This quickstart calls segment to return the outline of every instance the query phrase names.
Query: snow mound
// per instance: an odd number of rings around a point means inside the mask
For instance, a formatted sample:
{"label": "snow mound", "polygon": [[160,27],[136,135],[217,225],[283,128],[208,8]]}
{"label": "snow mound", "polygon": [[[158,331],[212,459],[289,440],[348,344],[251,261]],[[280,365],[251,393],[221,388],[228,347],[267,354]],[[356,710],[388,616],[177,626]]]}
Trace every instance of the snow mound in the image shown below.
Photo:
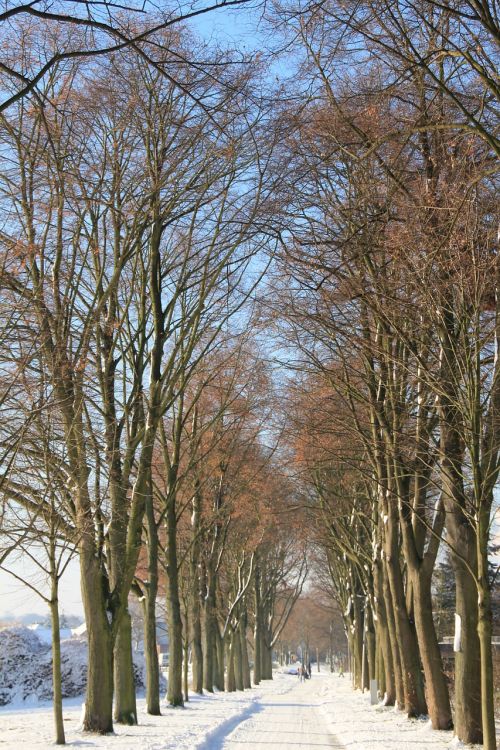
{"label": "snow mound", "polygon": [[[23,627],[13,627],[0,630],[0,706],[16,704],[35,705],[41,701],[50,701],[52,697],[52,662],[51,647],[45,643],[37,636],[36,631]],[[61,659],[62,693],[64,698],[80,696],[85,692],[87,668],[87,644],[84,638],[70,638],[61,642]],[[136,687],[140,689],[145,686],[145,667],[143,655],[134,655],[134,667]]]}
{"label": "snow mound", "polygon": [[[50,627],[45,627],[39,624],[28,624],[28,629],[34,632],[42,643],[46,645],[51,645],[52,637],[52,631]],[[72,633],[71,629],[67,628],[61,628],[60,633],[61,641],[71,637]]]}

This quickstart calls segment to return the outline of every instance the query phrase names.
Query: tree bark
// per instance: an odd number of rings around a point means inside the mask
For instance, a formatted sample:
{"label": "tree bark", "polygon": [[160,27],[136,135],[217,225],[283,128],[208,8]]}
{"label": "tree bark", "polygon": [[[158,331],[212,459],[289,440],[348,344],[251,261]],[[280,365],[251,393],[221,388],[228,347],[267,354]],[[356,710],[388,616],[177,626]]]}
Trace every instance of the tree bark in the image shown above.
{"label": "tree bark", "polygon": [[103,576],[99,560],[94,556],[93,551],[89,553],[85,546],[80,552],[82,599],[84,607],[88,640],[88,671],[83,731],[107,734],[113,732],[112,710],[113,688],[113,649],[110,623],[106,614],[106,599],[103,584]]}
{"label": "tree bark", "polygon": [[482,744],[481,683],[481,670],[480,647],[478,633],[478,621],[477,590],[476,583],[462,562],[452,554],[452,561],[454,561],[456,584],[456,612],[460,620],[461,637],[460,650],[455,653],[455,733],[462,742],[469,744]]}
{"label": "tree bark", "polygon": [[385,602],[384,589],[382,578],[384,574],[383,566],[378,555],[377,560],[374,565],[374,585],[376,606],[377,624],[377,651],[379,652],[378,669],[379,691],[383,697],[384,705],[393,706],[397,700],[396,681],[390,634]]}
{"label": "tree bark", "polygon": [[117,723],[129,725],[137,725],[137,718],[136,697],[132,653],[132,636],[131,619],[128,609],[122,614],[114,646],[114,687],[115,693],[114,718]]}
{"label": "tree bark", "polygon": [[191,557],[191,570],[192,590],[190,599],[191,607],[190,619],[191,623],[192,665],[192,685],[193,691],[199,694],[203,694],[203,659],[201,609],[200,572],[199,570],[200,556],[200,528],[201,496],[199,486],[196,485],[192,503],[192,531],[193,537]]}
{"label": "tree bark", "polygon": [[161,715],[160,706],[159,686],[160,675],[156,635],[156,607],[157,583],[152,582],[151,569],[149,570],[150,578],[149,584],[144,596],[143,606],[144,622],[144,639],[146,670],[146,710],[149,715]]}
{"label": "tree bark", "polygon": [[236,644],[235,637],[235,633],[231,632],[230,636],[227,640],[228,644],[227,655],[227,673],[226,688],[227,692],[234,692],[236,689],[235,666],[235,648]]}
{"label": "tree bark", "polygon": [[58,595],[58,591],[57,570],[51,571],[51,597],[50,604],[52,635],[52,669],[53,691],[53,706],[56,742],[57,745],[65,745],[65,735],[62,708],[61,662],[60,637],[60,629]]}
{"label": "tree bark", "polygon": [[420,651],[425,677],[425,686],[428,709],[433,729],[440,730],[448,730],[453,727],[453,723],[448,690],[444,676],[442,660],[433,620],[430,578],[421,572],[413,577],[413,594],[415,621]]}
{"label": "tree bark", "polygon": [[203,635],[204,639],[203,646],[203,688],[209,692],[213,693],[215,667],[214,663],[215,645],[214,626],[212,614],[209,610],[209,605],[207,601],[205,607],[203,627]]}
{"label": "tree bark", "polygon": [[199,600],[197,591],[193,596],[197,598],[197,605],[193,607],[191,612],[192,622],[192,683],[193,691],[199,694],[203,694],[203,659],[202,636],[202,631]]}
{"label": "tree bark", "polygon": [[384,560],[384,571],[383,584],[385,609],[387,620],[389,639],[394,675],[394,680],[396,695],[396,703],[398,708],[403,709],[405,704],[405,698],[400,651],[400,648],[396,630],[395,617],[387,572],[387,564]]}
{"label": "tree bark", "polygon": [[399,549],[396,523],[393,515],[395,510],[389,506],[387,510],[386,537],[385,549],[386,555],[386,567],[394,615],[395,626],[401,661],[404,695],[404,709],[409,717],[417,717],[427,713],[421,670],[418,644],[415,633],[409,621],[399,557]]}
{"label": "tree bark", "polygon": [[205,604],[203,627],[203,685],[204,689],[210,692],[214,691],[216,667],[216,648],[215,639],[214,622],[212,614],[209,610],[208,601]]}
{"label": "tree bark", "polygon": [[478,632],[480,648],[481,670],[481,698],[483,741],[484,750],[496,750],[496,735],[494,705],[494,677],[492,653],[492,637],[493,633],[492,624],[491,594],[488,573],[488,548],[489,508],[487,514],[483,512],[480,516],[477,532],[478,564]]}
{"label": "tree bark", "polygon": [[249,664],[247,640],[246,634],[247,632],[247,614],[245,610],[241,618],[239,629],[239,635],[241,642],[242,665],[243,673],[243,683],[244,689],[251,689],[251,677]]}
{"label": "tree bark", "polygon": [[[367,602],[365,609],[365,648],[368,665],[368,678],[367,689],[370,689],[370,680],[376,679],[376,635],[374,625],[373,617],[370,604]],[[319,656],[318,658],[318,667],[319,665]]]}
{"label": "tree bark", "polygon": [[160,674],[157,648],[156,627],[156,601],[158,593],[158,531],[154,515],[153,496],[150,489],[146,501],[147,547],[148,565],[148,581],[144,586],[143,612],[144,618],[144,639],[146,670],[146,712],[151,715],[161,715],[160,706]]}
{"label": "tree bark", "polygon": [[214,661],[216,666],[215,671],[215,687],[220,691],[224,691],[225,683],[224,676],[225,678],[225,659],[224,640],[220,634],[218,625],[216,619],[214,622],[215,644],[215,657]]}
{"label": "tree bark", "polygon": [[239,623],[233,634],[234,644],[234,669],[236,690],[243,691],[244,689],[242,656],[241,643]]}
{"label": "tree bark", "polygon": [[179,591],[179,585],[177,551],[177,524],[175,499],[172,492],[167,499],[166,521],[167,541],[166,551],[167,593],[167,609],[169,640],[169,659],[167,697],[169,704],[174,707],[183,705],[182,674],[183,631]]}
{"label": "tree bark", "polygon": [[363,675],[363,634],[362,615],[358,595],[354,592],[352,595],[354,616],[351,620],[350,625],[352,635],[351,646],[351,652],[354,666],[353,673],[353,685],[355,689],[363,689],[362,679]]}
{"label": "tree bark", "polygon": [[261,680],[273,680],[272,669],[272,634],[268,628],[264,628],[261,641]]}
{"label": "tree bark", "polygon": [[[471,571],[477,572],[476,541],[473,530],[464,510],[466,500],[464,495],[462,475],[462,444],[460,434],[460,417],[455,410],[456,401],[452,377],[442,377],[443,392],[440,405],[441,457],[443,496],[447,520],[446,525],[456,583],[456,613],[459,619],[461,634],[459,650],[455,652],[455,732],[459,740],[467,744],[482,743],[481,684],[481,666],[478,628],[477,586]],[[444,358],[453,356],[452,350]]]}
{"label": "tree bark", "polygon": [[183,650],[183,683],[184,701],[187,702],[189,701],[189,684],[188,677],[189,655],[189,642],[186,633],[186,638],[184,639]]}
{"label": "tree bark", "polygon": [[204,603],[203,622],[203,686],[206,691],[213,692],[217,668],[216,661],[216,624],[215,619],[216,597],[216,581],[213,561],[209,559],[206,572],[206,582],[207,590]]}
{"label": "tree bark", "polygon": [[259,685],[262,679],[261,668],[262,656],[261,652],[262,640],[262,618],[261,603],[260,580],[260,570],[256,564],[254,576],[254,595],[255,613],[254,636],[254,672],[253,681],[255,685]]}

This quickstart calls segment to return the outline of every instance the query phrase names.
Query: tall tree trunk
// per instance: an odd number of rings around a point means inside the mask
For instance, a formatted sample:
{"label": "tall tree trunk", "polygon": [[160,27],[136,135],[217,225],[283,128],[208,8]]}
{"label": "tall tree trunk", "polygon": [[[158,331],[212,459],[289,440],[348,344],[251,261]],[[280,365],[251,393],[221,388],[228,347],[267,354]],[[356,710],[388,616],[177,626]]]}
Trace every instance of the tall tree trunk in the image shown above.
{"label": "tall tree trunk", "polygon": [[403,709],[405,704],[405,698],[400,650],[396,629],[395,616],[389,584],[387,572],[387,565],[385,562],[383,580],[384,602],[387,621],[390,648],[394,673],[394,680],[396,695],[396,701],[398,708]]}
{"label": "tall tree trunk", "polygon": [[[365,647],[368,664],[368,683],[367,687],[369,690],[370,686],[369,681],[376,679],[376,637],[373,617],[370,604],[367,602],[365,609]],[[318,667],[319,665],[319,658],[318,660]]]}
{"label": "tall tree trunk", "polygon": [[225,678],[225,659],[224,640],[219,631],[219,627],[216,621],[214,622],[215,642],[215,659],[214,659],[216,667],[215,672],[215,687],[220,691],[224,691],[225,683],[224,676]]}
{"label": "tall tree trunk", "polygon": [[386,669],[384,661],[384,653],[381,647],[381,637],[379,633],[376,640],[377,645],[376,648],[376,677],[378,684],[378,697],[383,696],[385,701],[385,696],[387,696],[387,692]]}
{"label": "tall tree trunk", "polygon": [[243,691],[244,689],[243,674],[242,653],[239,623],[233,634],[234,644],[234,669],[236,690]]}
{"label": "tall tree trunk", "polygon": [[57,745],[65,745],[65,738],[62,705],[61,664],[60,633],[59,608],[58,597],[58,583],[57,572],[55,562],[55,547],[51,554],[51,590],[50,609],[51,615],[52,637],[52,670],[53,692],[53,706],[56,742]]}
{"label": "tall tree trunk", "polygon": [[391,706],[395,705],[396,699],[396,682],[393,658],[388,621],[385,602],[383,582],[384,570],[378,554],[377,560],[374,566],[374,585],[377,621],[377,650],[380,653],[378,673],[379,689],[380,693],[383,697],[384,705]]}
{"label": "tall tree trunk", "polygon": [[107,735],[113,731],[112,709],[113,689],[113,652],[111,628],[106,612],[106,598],[103,582],[103,573],[100,560],[96,558],[93,552],[88,550],[84,540],[80,554],[82,601],[84,607],[88,641],[88,670],[83,730]]}
{"label": "tall tree trunk", "polygon": [[200,611],[200,605],[198,592],[194,592],[193,598],[196,597],[198,603],[191,609],[192,645],[192,683],[193,691],[199,694],[203,694],[203,659],[202,636],[202,631]]}
{"label": "tall tree trunk", "polygon": [[268,627],[264,626],[262,631],[261,648],[261,680],[273,680],[272,669],[272,633]]}
{"label": "tall tree trunk", "polygon": [[167,586],[167,610],[169,641],[169,657],[167,699],[170,705],[174,707],[183,705],[182,676],[182,664],[183,632],[179,591],[179,585],[177,551],[177,525],[175,495],[171,492],[167,500],[166,520],[167,542],[166,550]]}
{"label": "tall tree trunk", "polygon": [[160,706],[160,697],[159,693],[160,687],[160,675],[156,633],[156,610],[157,580],[154,584],[149,569],[150,581],[144,595],[143,605],[144,627],[144,641],[146,672],[146,710],[149,715],[161,715]]}
{"label": "tall tree trunk", "polygon": [[405,711],[409,717],[416,717],[427,713],[421,670],[418,645],[415,633],[409,620],[407,609],[399,556],[399,547],[396,521],[394,515],[394,509],[389,507],[386,528],[386,566],[391,596],[394,609],[396,634],[399,646],[405,699],[404,705]]}
{"label": "tall tree trunk", "polygon": [[478,563],[478,632],[480,648],[481,670],[481,697],[483,740],[484,750],[496,750],[496,737],[494,703],[494,678],[492,652],[492,620],[491,597],[488,566],[489,516],[489,510],[486,517],[481,517],[481,510],[477,533]]}
{"label": "tall tree trunk", "polygon": [[415,621],[422,663],[424,671],[427,703],[433,729],[440,730],[447,730],[452,728],[453,724],[448,690],[445,679],[441,655],[435,629],[433,618],[431,594],[431,582],[429,577],[421,571],[413,577],[413,597]]}
{"label": "tall tree trunk", "polygon": [[364,615],[360,600],[362,596],[357,574],[351,570],[350,575],[350,584],[351,606],[349,614],[350,627],[352,635],[352,640],[351,644],[352,648],[352,654],[354,666],[353,683],[355,689],[363,689],[363,682],[364,672],[363,668],[364,652],[363,644],[364,640]]}
{"label": "tall tree trunk", "polygon": [[346,633],[347,637],[348,651],[347,658],[348,666],[347,668],[350,674],[351,683],[354,690],[354,671],[353,644],[353,634],[352,629],[349,622],[347,624]]}
{"label": "tall tree trunk", "polygon": [[362,677],[363,655],[363,629],[361,624],[359,604],[354,608],[355,614],[354,621],[350,625],[352,633],[351,647],[351,651],[353,663],[353,685],[355,689],[362,689]]}
{"label": "tall tree trunk", "polygon": [[441,411],[441,439],[443,496],[447,517],[446,525],[456,583],[456,601],[455,608],[460,630],[458,649],[455,653],[455,732],[459,740],[467,744],[482,744],[481,681],[481,666],[478,628],[477,585],[469,570],[477,571],[476,539],[467,515],[463,509],[466,502],[463,489],[462,470],[462,452],[460,432],[456,423],[457,417],[452,396],[442,396]]}
{"label": "tall tree trunk", "polygon": [[444,675],[442,661],[433,618],[431,591],[431,580],[445,519],[443,506],[441,497],[436,505],[430,535],[426,530],[423,521],[428,504],[427,488],[429,482],[431,461],[428,457],[428,440],[421,428],[419,419],[418,433],[420,437],[420,446],[417,455],[419,469],[414,476],[414,497],[412,502],[409,493],[410,484],[409,476],[404,469],[399,469],[398,493],[399,499],[399,516],[403,543],[402,547],[407,568],[407,608],[411,622],[414,622],[425,679],[426,701],[433,728],[437,730],[450,730],[453,725],[448,689]]}
{"label": "tall tree trunk", "polygon": [[455,350],[456,335],[455,330],[454,300],[451,292],[446,292],[440,311],[442,326],[440,333],[442,349],[439,394],[441,477],[446,518],[447,539],[451,547],[456,586],[456,612],[460,629],[459,650],[455,652],[455,732],[459,740],[467,744],[482,743],[481,683],[481,667],[478,625],[477,589],[473,574],[477,573],[477,541],[468,516],[467,503],[463,483],[463,420],[460,411],[459,387],[456,380],[454,368],[456,363]]}
{"label": "tall tree trunk", "polygon": [[148,581],[145,585],[143,604],[144,626],[144,639],[146,670],[146,710],[149,715],[160,715],[160,677],[156,631],[156,601],[158,593],[158,530],[154,514],[153,495],[150,487],[146,500],[147,553],[148,575]]}
{"label": "tall tree trunk", "polygon": [[215,661],[216,655],[215,637],[213,616],[209,608],[208,602],[206,602],[204,610],[203,631],[203,686],[206,691],[213,692],[214,686],[214,677],[216,669]]}
{"label": "tall tree trunk", "polygon": [[[189,655],[189,643],[186,632],[186,638],[184,639],[183,650],[183,683],[184,701],[187,702],[189,701],[189,684],[188,677]],[[187,629],[187,623],[186,625],[186,631]]]}
{"label": "tall tree trunk", "polygon": [[192,531],[193,537],[190,566],[191,570],[192,589],[190,598],[191,610],[190,614],[191,626],[192,660],[192,685],[193,691],[199,694],[203,694],[203,658],[201,612],[200,572],[199,568],[200,558],[200,530],[201,496],[200,489],[197,482],[192,503]]}
{"label": "tall tree trunk", "polygon": [[215,667],[214,663],[215,649],[215,642],[213,618],[207,601],[205,608],[203,626],[203,688],[209,692],[213,692]]}
{"label": "tall tree trunk", "polygon": [[243,677],[243,685],[245,689],[251,689],[251,677],[249,664],[247,640],[246,634],[247,632],[247,614],[245,609],[240,621],[239,634],[241,645]]}
{"label": "tall tree trunk", "polygon": [[207,590],[204,602],[203,633],[203,686],[206,691],[213,692],[217,667],[216,658],[216,624],[215,620],[216,598],[216,581],[213,561],[210,559],[207,566],[206,575],[207,580],[206,582]]}
{"label": "tall tree trunk", "polygon": [[117,723],[132,725],[137,724],[137,713],[134,674],[132,654],[132,636],[131,619],[128,609],[122,614],[114,646],[114,687],[115,693],[114,718]]}
{"label": "tall tree trunk", "polygon": [[481,681],[481,665],[478,626],[477,588],[474,580],[461,560],[452,555],[454,561],[456,585],[456,613],[459,619],[460,635],[460,642],[459,649],[455,654],[455,733],[462,742],[469,744],[482,744]]}
{"label": "tall tree trunk", "polygon": [[228,648],[227,649],[227,673],[226,688],[227,692],[234,692],[236,689],[235,666],[235,650],[236,644],[235,633],[231,632],[226,636]]}
{"label": "tall tree trunk", "polygon": [[255,566],[254,581],[254,595],[255,613],[254,636],[254,674],[253,681],[255,685],[259,685],[262,678],[261,670],[262,656],[261,652],[262,640],[262,618],[261,603],[260,580],[260,571],[257,565]]}

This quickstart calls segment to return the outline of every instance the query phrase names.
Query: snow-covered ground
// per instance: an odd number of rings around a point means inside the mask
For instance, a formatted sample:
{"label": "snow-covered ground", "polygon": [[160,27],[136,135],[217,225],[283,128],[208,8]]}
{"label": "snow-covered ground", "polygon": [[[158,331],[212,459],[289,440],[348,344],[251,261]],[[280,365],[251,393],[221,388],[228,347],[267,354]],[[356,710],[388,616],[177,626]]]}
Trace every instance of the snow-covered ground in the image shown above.
{"label": "snow-covered ground", "polygon": [[220,743],[206,746],[206,750],[265,750],[288,750],[292,747],[308,750],[322,748],[334,750],[445,750],[459,747],[451,732],[434,732],[426,719],[410,721],[399,711],[381,706],[370,706],[369,695],[352,691],[348,677],[343,679],[325,672],[319,673],[313,672],[311,681],[301,684],[294,677],[295,687],[285,696],[266,695],[259,703],[259,709]]}
{"label": "snow-covered ground", "polygon": [[[122,750],[257,750],[267,747],[271,750],[294,747],[300,750],[324,748],[354,750],[448,750],[455,745],[452,732],[433,732],[426,720],[408,721],[401,712],[380,706],[370,706],[369,695],[352,692],[348,677],[343,679],[324,671],[319,674],[313,671],[312,680],[299,684],[298,677],[277,672],[274,680],[244,693],[193,696],[184,709],[170,709],[164,706],[162,717],[144,715],[144,699],[139,700],[139,727],[116,726],[114,735],[102,737],[83,734],[78,730],[82,699],[65,701],[64,716],[67,741],[70,746]],[[52,717],[50,705],[13,710],[6,707],[0,710],[0,747],[4,750],[26,750],[49,747],[53,741]]]}
{"label": "snow-covered ground", "polygon": [[[294,688],[296,678],[279,674],[276,679],[244,693],[218,694],[192,697],[184,709],[162,708],[163,715],[157,718],[144,713],[145,699],[138,700],[139,726],[133,727],[115,725],[115,735],[102,737],[85,734],[78,730],[81,714],[81,701],[70,700],[64,702],[64,719],[67,744],[71,746],[124,750],[207,750],[218,745],[220,738],[231,732],[238,724],[259,709],[260,701],[267,695],[277,696]],[[0,749],[30,750],[34,748],[47,748],[53,741],[53,734],[51,706],[10,710],[6,707],[0,710]]]}
{"label": "snow-covered ground", "polygon": [[348,750],[417,750],[441,750],[462,747],[466,747],[470,750],[476,746],[465,746],[458,742],[451,731],[433,731],[427,718],[410,720],[400,711],[394,708],[380,705],[371,706],[369,693],[362,694],[352,690],[348,676],[344,679],[334,675],[324,675],[323,679],[313,673],[316,682],[318,698],[331,730],[336,735],[342,746]]}

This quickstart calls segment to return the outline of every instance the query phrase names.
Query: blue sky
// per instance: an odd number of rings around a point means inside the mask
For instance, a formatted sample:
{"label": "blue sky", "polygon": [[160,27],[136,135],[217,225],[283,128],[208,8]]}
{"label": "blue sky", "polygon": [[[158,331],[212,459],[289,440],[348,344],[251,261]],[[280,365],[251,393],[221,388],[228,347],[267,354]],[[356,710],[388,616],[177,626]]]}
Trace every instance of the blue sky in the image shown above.
{"label": "blue sky", "polygon": [[259,27],[260,12],[249,5],[243,5],[232,8],[224,8],[201,15],[189,21],[187,25],[207,41],[219,42],[223,46],[232,46],[243,51],[257,51],[263,47],[265,34],[264,29]]}

